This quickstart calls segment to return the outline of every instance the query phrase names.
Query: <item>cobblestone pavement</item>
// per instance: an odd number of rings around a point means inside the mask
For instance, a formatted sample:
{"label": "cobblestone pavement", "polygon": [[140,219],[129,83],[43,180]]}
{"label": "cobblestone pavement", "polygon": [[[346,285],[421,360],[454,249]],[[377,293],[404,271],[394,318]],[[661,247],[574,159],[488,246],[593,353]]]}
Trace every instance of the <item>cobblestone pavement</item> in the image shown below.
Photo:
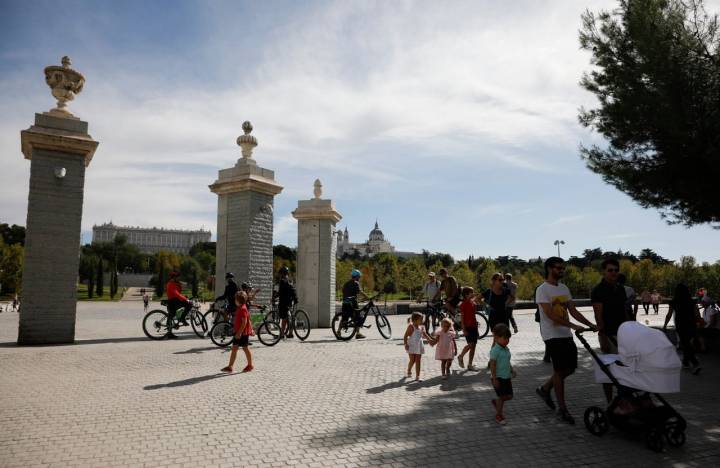
{"label": "cobblestone pavement", "polygon": [[[406,317],[392,317],[393,340],[382,340],[373,326],[366,341],[336,342],[329,330],[313,330],[307,342],[288,341],[270,349],[256,342],[252,348],[257,369],[248,374],[223,375],[217,371],[227,363],[228,352],[185,332],[179,341],[152,342],[141,332],[142,305],[135,303],[81,303],[78,308],[77,345],[16,348],[17,314],[0,313],[0,466],[274,466],[295,465],[320,466],[480,466],[718,466],[720,462],[720,404],[719,355],[701,355],[705,369],[699,377],[683,373],[683,393],[666,397],[689,422],[686,446],[656,454],[647,449],[642,438],[612,430],[601,439],[588,433],[580,420],[586,407],[603,402],[601,387],[592,382],[592,365],[588,353],[580,347],[581,367],[568,381],[568,402],[579,423],[573,426],[559,422],[532,391],[552,370],[542,362],[542,343],[530,312],[517,314],[521,332],[513,337],[510,345],[518,375],[514,382],[516,397],[506,407],[507,426],[496,425],[489,400],[494,396],[487,371],[457,372],[448,382],[439,379],[439,365],[429,352],[423,360],[424,381],[417,383],[403,381],[406,359],[401,340]],[[488,339],[480,341],[478,365],[483,368],[489,345]],[[657,324],[665,311],[648,319]],[[238,369],[244,364],[240,353]]]}

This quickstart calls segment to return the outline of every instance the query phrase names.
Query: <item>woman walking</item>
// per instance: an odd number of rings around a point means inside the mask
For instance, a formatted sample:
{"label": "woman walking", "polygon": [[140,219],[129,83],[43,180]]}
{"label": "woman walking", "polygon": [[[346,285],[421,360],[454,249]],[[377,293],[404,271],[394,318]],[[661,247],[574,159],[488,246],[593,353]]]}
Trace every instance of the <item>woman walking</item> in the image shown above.
{"label": "woman walking", "polygon": [[682,360],[683,368],[692,368],[692,373],[696,375],[702,370],[695,355],[692,340],[697,336],[696,323],[696,319],[699,314],[695,302],[692,297],[689,288],[684,284],[678,284],[675,289],[674,295],[673,299],[669,302],[669,310],[662,330],[666,330],[671,317],[675,314],[675,325],[683,356]]}

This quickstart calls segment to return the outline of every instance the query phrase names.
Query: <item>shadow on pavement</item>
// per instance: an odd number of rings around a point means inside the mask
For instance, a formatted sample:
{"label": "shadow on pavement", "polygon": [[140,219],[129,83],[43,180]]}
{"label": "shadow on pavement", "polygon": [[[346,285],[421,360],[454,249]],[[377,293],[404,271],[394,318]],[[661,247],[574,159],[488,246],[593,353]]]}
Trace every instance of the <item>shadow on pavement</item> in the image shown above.
{"label": "shadow on pavement", "polygon": [[[305,442],[312,448],[321,451],[331,447],[333,451],[353,449],[359,438],[363,441],[364,464],[388,464],[400,460],[409,466],[424,466],[448,463],[442,456],[416,447],[453,447],[451,452],[479,467],[483,456],[488,454],[488,444],[502,445],[503,465],[510,466],[560,455],[561,459],[576,466],[590,463],[594,466],[614,464],[621,460],[637,466],[656,466],[682,462],[689,451],[702,450],[702,444],[706,443],[708,426],[691,425],[688,430],[688,445],[682,449],[668,448],[659,455],[646,448],[643,440],[637,440],[614,428],[602,438],[590,434],[583,425],[583,413],[589,405],[603,405],[602,387],[594,383],[592,362],[587,352],[579,348],[579,370],[567,380],[567,395],[569,407],[577,422],[574,426],[561,422],[535,394],[534,389],[552,373],[552,367],[542,362],[543,352],[519,352],[513,363],[519,378],[513,379],[515,398],[506,405],[507,426],[499,426],[495,421],[491,400],[496,396],[489,380],[489,370],[482,368],[477,372],[453,369],[453,374],[447,381],[436,376],[414,383],[408,379],[393,380],[379,386],[367,388],[367,397],[380,404],[394,398],[393,391],[413,391],[423,401],[408,412],[388,413],[381,411],[363,411],[344,427],[316,434]],[[682,395],[673,395],[668,397],[675,408],[690,421],[696,416],[687,404],[677,403]],[[439,386],[441,392],[424,395],[422,389]],[[561,462],[556,458],[544,460],[549,464]],[[558,440],[569,441],[558,446]]]}
{"label": "shadow on pavement", "polygon": [[167,388],[180,387],[185,386],[192,385],[219,378],[226,377],[233,375],[234,374],[220,373],[217,373],[208,375],[197,377],[190,378],[167,383],[168,384],[161,384],[149,385],[142,388],[145,390],[155,390],[163,388]]}
{"label": "shadow on pavement", "polygon": [[[87,339],[77,340],[73,343],[48,344],[26,345],[20,346],[15,342],[4,342],[0,343],[0,348],[27,347],[46,347],[69,346],[101,344],[106,344],[110,343],[114,344],[121,343],[134,342],[153,341],[145,336],[137,336],[133,337],[121,337],[109,338]],[[197,338],[194,333],[179,333],[177,334],[180,339]],[[156,341],[169,341],[164,339]]]}
{"label": "shadow on pavement", "polygon": [[[183,351],[174,352],[173,354],[179,355],[184,354],[201,354],[206,351],[215,350],[222,350],[223,348],[220,348],[216,346],[211,346],[207,347],[203,347],[191,348],[187,350]],[[226,351],[229,347],[228,346],[228,348],[224,348]]]}

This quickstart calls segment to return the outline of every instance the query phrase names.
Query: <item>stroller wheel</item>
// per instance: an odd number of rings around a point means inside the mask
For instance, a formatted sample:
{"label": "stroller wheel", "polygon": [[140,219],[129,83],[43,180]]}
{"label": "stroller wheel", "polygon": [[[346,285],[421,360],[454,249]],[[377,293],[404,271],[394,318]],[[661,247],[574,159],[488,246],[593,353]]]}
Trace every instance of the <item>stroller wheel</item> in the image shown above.
{"label": "stroller wheel", "polygon": [[591,434],[598,436],[604,435],[609,429],[608,419],[604,410],[596,406],[592,406],[587,408],[584,414],[584,422],[586,427]]}
{"label": "stroller wheel", "polygon": [[656,429],[652,429],[647,433],[646,438],[646,443],[648,447],[655,452],[662,452],[664,446],[663,435],[661,432]]}
{"label": "stroller wheel", "polygon": [[683,445],[686,441],[686,437],[684,431],[679,428],[676,424],[666,425],[664,436],[665,434],[665,439],[670,446],[675,447],[679,447]]}

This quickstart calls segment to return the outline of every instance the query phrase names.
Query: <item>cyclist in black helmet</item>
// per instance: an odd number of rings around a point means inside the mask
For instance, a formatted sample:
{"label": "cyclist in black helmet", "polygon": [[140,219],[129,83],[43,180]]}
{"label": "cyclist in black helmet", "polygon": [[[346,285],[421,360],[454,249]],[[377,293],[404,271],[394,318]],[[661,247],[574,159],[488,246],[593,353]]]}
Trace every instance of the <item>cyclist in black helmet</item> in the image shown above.
{"label": "cyclist in black helmet", "polygon": [[225,274],[226,284],[224,292],[220,297],[219,295],[215,300],[216,302],[222,299],[226,300],[227,308],[227,312],[233,313],[236,309],[236,305],[235,296],[238,291],[238,286],[234,279],[233,273],[229,272]]}
{"label": "cyclist in black helmet", "polygon": [[[289,310],[293,303],[297,303],[298,300],[295,288],[289,281],[289,269],[285,266],[280,268],[279,273],[280,279],[278,285],[278,290],[277,294],[278,300],[278,313],[280,320],[281,336],[285,337],[285,333],[287,329],[287,322],[289,318]],[[292,335],[291,333],[286,336],[292,339]]]}

